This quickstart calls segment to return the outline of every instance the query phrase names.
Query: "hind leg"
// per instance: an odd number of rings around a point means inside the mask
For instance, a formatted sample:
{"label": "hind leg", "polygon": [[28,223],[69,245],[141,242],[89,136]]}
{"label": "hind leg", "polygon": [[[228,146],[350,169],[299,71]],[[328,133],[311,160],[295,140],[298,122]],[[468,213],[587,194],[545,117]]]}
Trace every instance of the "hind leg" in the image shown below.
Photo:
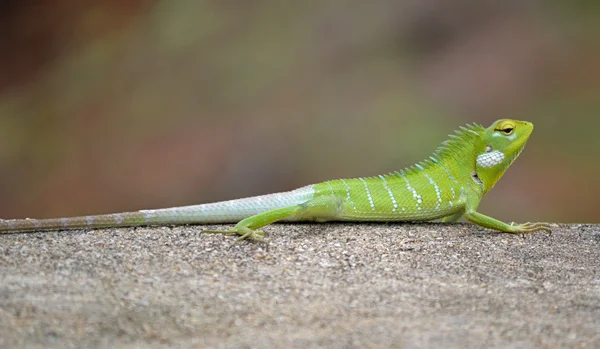
{"label": "hind leg", "polygon": [[219,231],[207,230],[203,232],[210,233],[237,234],[241,236],[238,241],[249,238],[253,240],[262,241],[264,237],[264,232],[258,229],[262,227],[284,219],[295,218],[304,218],[327,219],[336,218],[339,214],[342,208],[343,201],[339,198],[334,196],[321,196],[297,205],[266,211],[244,219],[237,223],[232,229],[224,231]]}

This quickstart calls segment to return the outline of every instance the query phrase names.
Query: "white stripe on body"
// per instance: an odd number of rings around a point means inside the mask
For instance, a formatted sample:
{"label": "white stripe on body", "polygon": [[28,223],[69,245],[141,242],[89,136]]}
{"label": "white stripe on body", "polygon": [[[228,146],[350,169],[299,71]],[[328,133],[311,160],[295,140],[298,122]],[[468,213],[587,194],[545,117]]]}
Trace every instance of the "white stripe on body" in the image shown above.
{"label": "white stripe on body", "polygon": [[351,198],[351,189],[348,183],[343,179],[341,179],[342,183],[345,185],[346,189],[347,196],[346,200],[351,204],[354,211],[355,211],[358,209]]}
{"label": "white stripe on body", "polygon": [[395,212],[398,208],[398,204],[393,194],[393,193],[389,187],[385,178],[382,174],[378,177],[382,180],[384,187],[387,191],[393,204],[393,207],[392,212]]}
{"label": "white stripe on body", "polygon": [[419,211],[423,208],[419,205],[422,203],[422,198],[412,186],[406,177],[404,173],[400,174],[406,183],[407,189],[413,194],[413,198],[416,202],[416,206],[418,211]]}
{"label": "white stripe on body", "polygon": [[365,178],[359,178],[359,179],[363,184],[365,188],[368,199],[371,207],[373,211],[375,211],[375,207],[373,199],[371,193],[365,180],[363,179]]}
{"label": "white stripe on body", "polygon": [[436,158],[430,157],[434,163],[435,163],[441,168],[445,171],[448,176],[448,178],[454,182],[454,183],[458,184],[458,181],[444,165],[439,161]]}
{"label": "white stripe on body", "polygon": [[332,196],[336,196],[335,192],[332,186],[331,186],[330,182],[327,182],[328,188],[330,189]]}
{"label": "white stripe on body", "polygon": [[436,193],[437,199],[437,204],[435,209],[438,210],[439,210],[442,202],[441,192],[442,192],[440,188],[438,187],[437,183],[433,180],[431,176],[424,172],[425,173],[423,173],[430,183],[431,184],[433,185]]}

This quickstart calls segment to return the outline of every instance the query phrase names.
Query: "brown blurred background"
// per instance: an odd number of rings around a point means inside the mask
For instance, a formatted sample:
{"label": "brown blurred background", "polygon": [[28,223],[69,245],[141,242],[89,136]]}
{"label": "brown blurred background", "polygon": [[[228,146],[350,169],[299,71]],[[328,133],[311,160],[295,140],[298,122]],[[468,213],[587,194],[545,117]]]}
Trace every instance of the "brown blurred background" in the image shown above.
{"label": "brown blurred background", "polygon": [[425,158],[457,127],[471,121],[487,126],[495,119],[507,117],[532,121],[537,127],[525,151],[482,204],[481,211],[508,221],[599,222],[600,168],[600,1],[505,1],[453,0],[361,1],[197,0],[181,1],[115,0],[93,1],[58,0],[0,1],[0,216],[4,218],[43,217],[101,213],[192,204],[285,190],[331,178],[373,175],[399,169]]}

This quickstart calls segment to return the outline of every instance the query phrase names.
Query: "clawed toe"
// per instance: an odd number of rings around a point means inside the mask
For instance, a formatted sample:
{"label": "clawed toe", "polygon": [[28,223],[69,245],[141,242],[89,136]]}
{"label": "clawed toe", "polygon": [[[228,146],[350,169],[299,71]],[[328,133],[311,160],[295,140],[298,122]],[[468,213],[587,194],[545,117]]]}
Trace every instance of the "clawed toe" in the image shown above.
{"label": "clawed toe", "polygon": [[551,235],[552,232],[550,226],[546,223],[534,223],[528,222],[515,226],[515,233],[529,233],[537,231],[544,231]]}
{"label": "clawed toe", "polygon": [[248,228],[244,227],[235,227],[228,230],[205,230],[201,233],[220,234],[236,234],[241,235],[234,244],[241,241],[248,239],[260,242],[264,242],[264,238],[265,234],[263,231],[257,230],[252,230]]}
{"label": "clawed toe", "polygon": [[262,231],[254,230],[250,230],[248,231],[243,233],[237,240],[237,241],[241,241],[246,239],[250,239],[256,241],[264,241],[264,232]]}

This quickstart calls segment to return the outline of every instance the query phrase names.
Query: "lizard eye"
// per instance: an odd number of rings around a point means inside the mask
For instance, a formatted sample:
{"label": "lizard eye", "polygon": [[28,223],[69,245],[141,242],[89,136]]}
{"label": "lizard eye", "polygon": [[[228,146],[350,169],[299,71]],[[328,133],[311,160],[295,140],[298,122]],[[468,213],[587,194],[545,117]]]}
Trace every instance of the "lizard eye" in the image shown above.
{"label": "lizard eye", "polygon": [[510,121],[507,120],[499,124],[495,129],[495,131],[501,132],[503,134],[508,136],[508,135],[512,134],[515,128],[515,124]]}

